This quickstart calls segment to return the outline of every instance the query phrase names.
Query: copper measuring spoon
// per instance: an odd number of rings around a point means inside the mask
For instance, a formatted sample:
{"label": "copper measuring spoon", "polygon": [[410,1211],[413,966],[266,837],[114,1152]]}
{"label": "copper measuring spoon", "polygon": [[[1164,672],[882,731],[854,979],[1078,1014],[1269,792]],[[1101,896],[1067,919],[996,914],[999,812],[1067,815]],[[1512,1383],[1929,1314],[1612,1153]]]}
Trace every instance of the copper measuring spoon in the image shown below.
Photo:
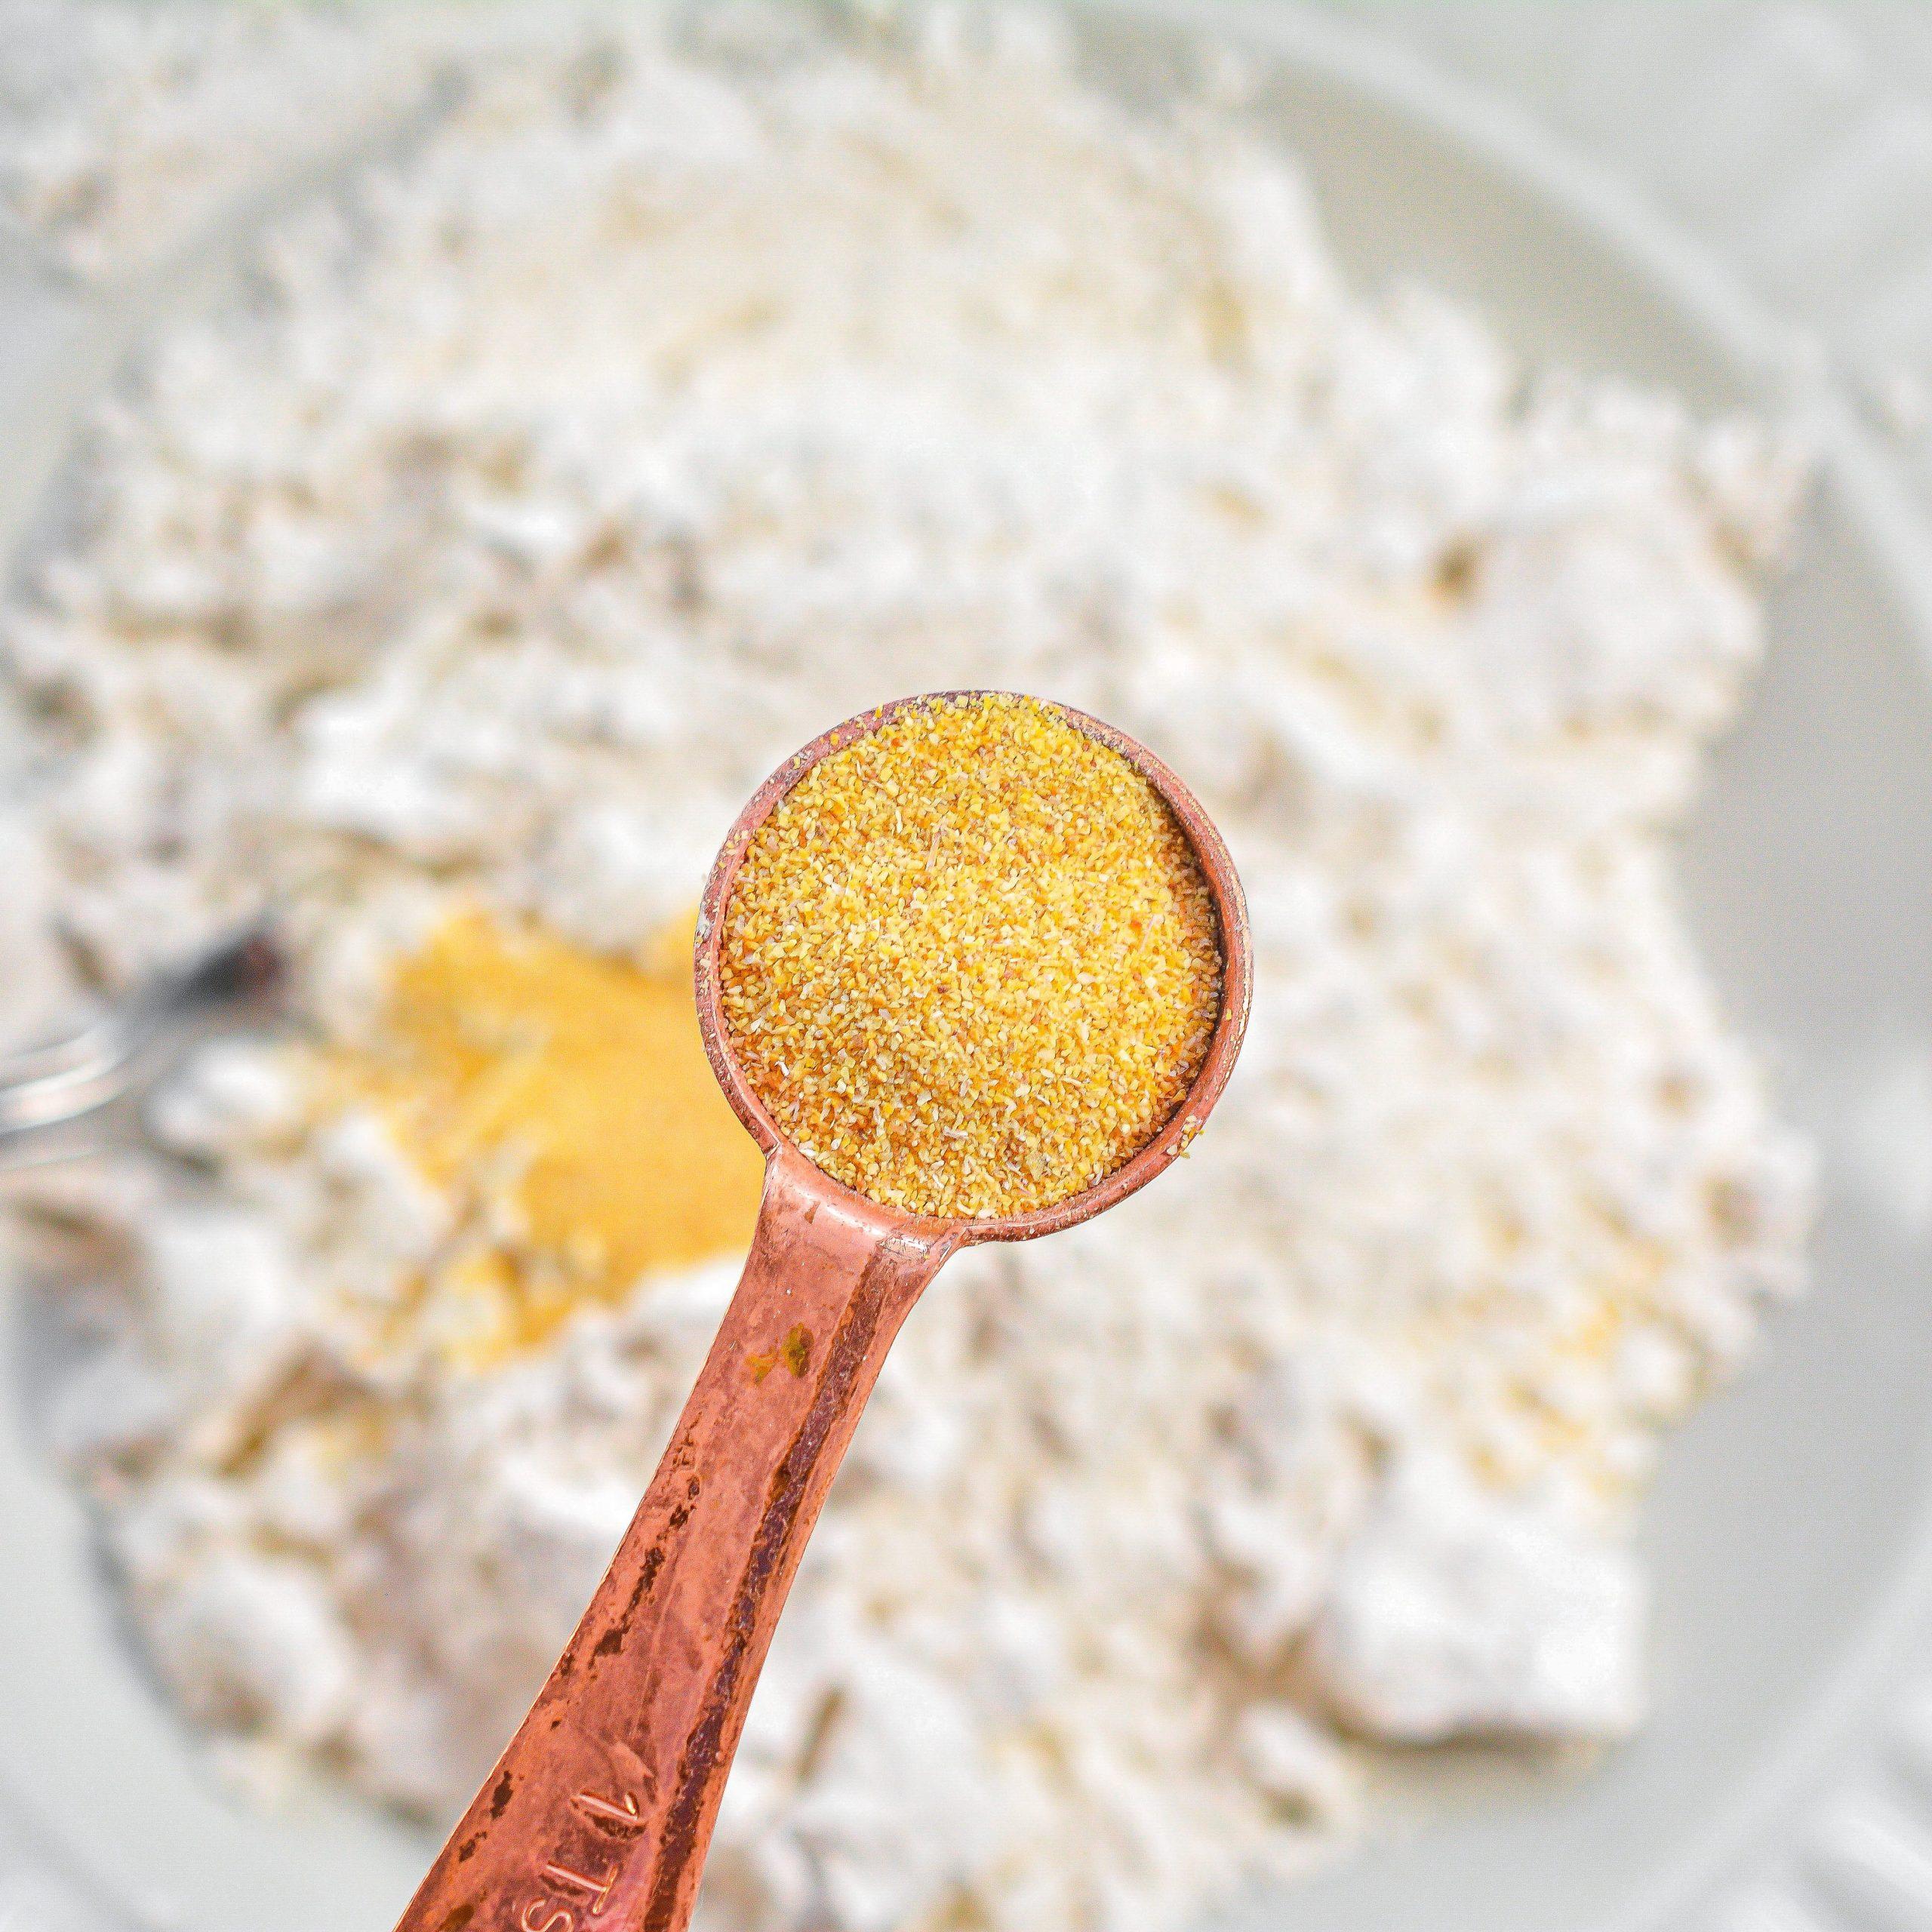
{"label": "copper measuring spoon", "polygon": [[987,1220],[921,1218],[878,1204],[830,1179],[785,1140],[734,1061],[721,1010],[718,966],[723,914],[749,838],[777,803],[816,762],[930,697],[901,700],[826,732],[768,779],[740,815],[716,861],[700,903],[695,961],[697,1014],[707,1054],[727,1097],[768,1158],[759,1218],[741,1280],[664,1456],[605,1577],[544,1688],[403,1914],[396,1932],[677,1932],[688,1921],[718,1804],[756,1680],[798,1560],[891,1343],[919,1294],[952,1253],[977,1242],[1029,1240],[1087,1220],[1146,1185],[1185,1151],[1226,1084],[1244,1035],[1251,996],[1251,946],[1244,895],[1224,842],[1195,798],[1166,766],[1117,729],[1062,706],[1065,718],[1134,764],[1166,801],[1191,841],[1219,918],[1223,977],[1222,1007],[1206,1057],[1187,1099],[1145,1148],[1092,1187],[1034,1214]]}

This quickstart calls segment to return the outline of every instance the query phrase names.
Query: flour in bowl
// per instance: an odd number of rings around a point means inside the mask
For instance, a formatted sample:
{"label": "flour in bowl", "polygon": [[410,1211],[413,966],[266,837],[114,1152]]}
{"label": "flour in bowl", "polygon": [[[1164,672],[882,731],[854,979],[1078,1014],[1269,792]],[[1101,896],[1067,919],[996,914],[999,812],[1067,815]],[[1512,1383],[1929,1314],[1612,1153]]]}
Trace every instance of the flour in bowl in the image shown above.
{"label": "flour in bowl", "polygon": [[[637,1500],[732,1286],[749,1200],[742,1178],[640,1211],[623,1178],[673,1103],[700,1108],[661,989],[718,838],[754,784],[824,724],[899,693],[966,685],[1031,690],[1112,718],[1189,776],[1234,848],[1254,912],[1257,998],[1241,1068],[1193,1158],[1114,1213],[1046,1244],[961,1257],[909,1323],[824,1514],[757,1696],[712,1856],[706,1910],[757,1932],[1173,1928],[1254,1869],[1292,1869],[1352,1829],[1371,1740],[1618,1739],[1642,1718],[1646,1589],[1632,1521],[1666,1429],[1734,1367],[1801,1274],[1806,1167],[1702,977],[1680,919],[1668,844],[1761,646],[1755,574],[1782,543],[1795,478],[1774,440],[1616,383],[1527,378],[1475,317],[1418,289],[1371,299],[1340,281],[1291,161],[1222,106],[1128,111],[1077,82],[1050,23],[936,15],[897,25],[727,10],[696,26],[563,16],[509,57],[478,42],[448,112],[408,146],[274,226],[245,298],[158,337],[143,383],[106,411],[85,470],[85,515],[5,620],[10,683],[40,777],[8,832],[10,1014],[38,1025],[272,906],[300,953],[296,1032],[204,1051],[155,1105],[167,1152],[46,1180],[41,1204],[97,1235],[88,1349],[50,1400],[55,1442],[88,1488],[130,1617],[169,1694],[241,1764],[316,1764],[374,1797],[441,1820],[466,1801],[570,1632]],[[633,1055],[635,1084],[592,1078],[605,1026]]]}

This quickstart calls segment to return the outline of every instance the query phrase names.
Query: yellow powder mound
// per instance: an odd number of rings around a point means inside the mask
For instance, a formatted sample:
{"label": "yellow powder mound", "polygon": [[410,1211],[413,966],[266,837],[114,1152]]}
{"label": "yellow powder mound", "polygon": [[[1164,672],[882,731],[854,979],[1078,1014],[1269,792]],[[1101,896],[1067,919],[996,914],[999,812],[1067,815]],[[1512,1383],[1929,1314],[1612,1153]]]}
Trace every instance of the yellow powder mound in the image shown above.
{"label": "yellow powder mound", "polygon": [[583,1301],[621,1300],[643,1276],[741,1251],[748,1244],[761,1186],[761,1156],[721,1095],[703,1052],[692,1000],[688,925],[642,968],[591,954],[541,932],[469,913],[452,919],[398,968],[376,1041],[345,1068],[353,1089],[377,1103],[424,1175],[472,1204],[473,1226],[420,1299],[470,1303],[466,1320],[438,1310],[439,1324],[464,1337],[461,1355],[480,1361],[540,1342]]}
{"label": "yellow powder mound", "polygon": [[780,1128],[812,1161],[859,1192],[915,1211],[952,1217],[1011,1216],[1048,1207],[1098,1181],[1140,1151],[1186,1098],[1205,1056],[1221,1002],[1220,934],[1211,895],[1186,835],[1158,794],[1129,761],[1033,698],[980,694],[918,705],[821,760],[787,795],[754,835],[725,912],[720,964],[722,1004],[734,1055]]}

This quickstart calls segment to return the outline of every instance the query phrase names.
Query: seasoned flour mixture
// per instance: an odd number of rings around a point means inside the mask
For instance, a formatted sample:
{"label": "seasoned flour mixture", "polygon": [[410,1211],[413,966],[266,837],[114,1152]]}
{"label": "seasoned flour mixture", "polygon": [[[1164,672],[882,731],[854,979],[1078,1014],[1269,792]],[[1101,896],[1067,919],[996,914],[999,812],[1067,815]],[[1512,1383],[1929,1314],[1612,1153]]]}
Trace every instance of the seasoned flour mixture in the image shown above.
{"label": "seasoned flour mixture", "polygon": [[157,1100],[158,1154],[45,1180],[29,1210],[93,1233],[85,1347],[48,1405],[160,1683],[245,1770],[306,1762],[432,1819],[466,1800],[584,1605],[649,1474],[734,1281],[757,1183],[694,1054],[681,952],[715,844],[753,784],[826,723],[899,693],[972,685],[1035,691],[1114,719],[1189,776],[1228,835],[1252,899],[1259,992],[1240,1072],[1192,1159],[1113,1214],[1051,1241],[959,1260],[904,1331],[811,1548],[754,1707],[711,1866],[715,1923],[764,1932],[1177,1928],[1246,1871],[1296,1865],[1352,1828],[1367,1740],[1614,1740],[1644,1715],[1646,1585],[1629,1537],[1663,1432],[1749,1350],[1764,1310],[1800,1283],[1806,1172],[1700,973],[1679,919],[1668,846],[1761,647],[1755,575],[1783,538],[1793,466],[1748,423],[1694,424],[1667,398],[1524,373],[1472,315],[1417,289],[1370,297],[1340,282],[1293,163],[1220,102],[1129,112],[1085,90],[1038,21],[887,23],[721,9],[684,28],[601,16],[451,41],[457,83],[404,147],[277,220],[241,297],[155,341],[144,379],[100,417],[72,523],[5,619],[7,685],[29,784],[4,833],[4,1011],[34,1032],[271,905],[299,952],[297,1014],[282,1036],[208,1048]]}

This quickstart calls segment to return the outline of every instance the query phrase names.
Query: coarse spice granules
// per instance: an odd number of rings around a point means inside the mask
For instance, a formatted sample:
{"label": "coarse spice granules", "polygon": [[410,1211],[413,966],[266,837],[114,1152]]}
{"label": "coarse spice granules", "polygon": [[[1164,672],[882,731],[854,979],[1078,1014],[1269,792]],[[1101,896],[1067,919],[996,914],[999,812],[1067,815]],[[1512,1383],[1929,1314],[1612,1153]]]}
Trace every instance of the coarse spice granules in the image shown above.
{"label": "coarse spice granules", "polygon": [[792,1143],[832,1177],[876,1200],[918,1213],[977,1217],[1023,1215],[1063,1200],[1115,1171],[1151,1140],[1189,1091],[1207,1051],[1221,1000],[1221,947],[1212,898],[1186,834],[1143,774],[1047,703],[1023,696],[971,694],[917,704],[819,762],[778,804],[753,835],[726,910],[720,962],[723,1008],[734,1054],[750,1084]]}

